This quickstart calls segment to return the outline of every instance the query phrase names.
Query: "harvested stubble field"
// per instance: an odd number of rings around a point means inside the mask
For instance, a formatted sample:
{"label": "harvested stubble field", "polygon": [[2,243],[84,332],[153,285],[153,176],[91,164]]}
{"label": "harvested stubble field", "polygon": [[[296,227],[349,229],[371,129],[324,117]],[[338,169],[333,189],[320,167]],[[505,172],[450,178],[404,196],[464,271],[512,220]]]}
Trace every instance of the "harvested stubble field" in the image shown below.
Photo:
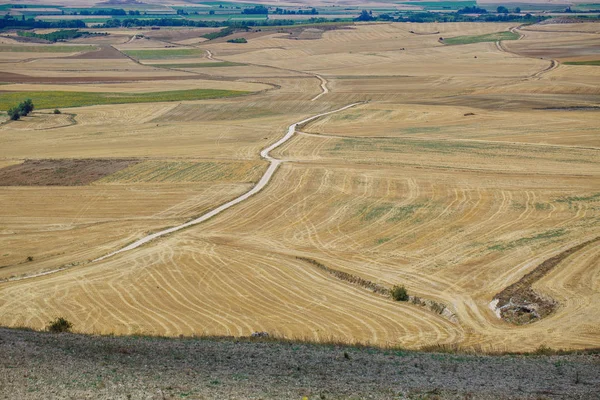
{"label": "harvested stubble field", "polygon": [[489,34],[469,36],[459,36],[447,38],[442,39],[444,44],[453,45],[467,44],[485,42],[493,42],[505,40],[516,40],[521,36],[509,31],[505,31],[503,32],[498,32]]}
{"label": "harvested stubble field", "polygon": [[[247,96],[182,102],[91,106],[72,109],[77,124],[38,131],[10,122],[0,129],[0,162],[8,166],[26,159],[105,158],[135,159],[140,162],[81,187],[1,187],[0,258],[0,324],[41,329],[58,314],[73,322],[75,331],[89,333],[245,336],[260,330],[284,337],[417,347],[438,344],[490,351],[530,351],[540,347],[576,349],[600,346],[600,247],[579,245],[600,236],[600,141],[598,133],[599,69],[551,62],[546,43],[565,40],[578,43],[578,54],[596,51],[589,33],[518,30],[523,39],[502,43],[484,42],[446,46],[437,39],[509,32],[510,23],[421,24],[418,30],[440,35],[413,35],[406,24],[357,24],[348,29],[325,31],[318,40],[290,40],[277,33],[260,33],[243,46],[219,41],[172,49],[151,50],[153,59],[165,59],[159,52],[185,52],[186,64],[213,62],[244,64],[222,68],[197,67],[193,80],[228,79],[228,90],[258,82],[273,89]],[[88,262],[154,232],[183,223],[249,190],[268,167],[259,152],[282,137],[292,123],[357,102],[356,106],[301,124],[296,135],[269,155],[284,161],[262,191],[205,222],[97,262]],[[577,248],[529,286],[541,296],[557,303],[553,313],[522,326],[498,317],[493,301],[498,294],[550,259],[572,248]],[[180,60],[155,68],[126,59],[81,64],[87,76],[125,75],[190,77],[191,73],[179,71]],[[400,283],[420,299],[401,304],[364,287],[366,281],[388,289]],[[80,61],[58,57],[49,64],[52,75],[69,77]],[[25,63],[19,73],[37,75],[33,61]],[[145,58],[143,51],[130,45],[126,52]]]}
{"label": "harvested stubble field", "polygon": [[5,53],[37,53],[35,57],[39,57],[41,53],[73,53],[96,50],[97,48],[91,45],[84,46],[78,45],[46,45],[42,46],[20,45],[0,45],[0,52]]}
{"label": "harvested stubble field", "polygon": [[201,56],[205,53],[198,49],[190,49],[184,48],[182,49],[155,49],[133,50],[125,50],[124,53],[133,58],[140,60],[157,60],[179,58],[190,58],[196,56]]}

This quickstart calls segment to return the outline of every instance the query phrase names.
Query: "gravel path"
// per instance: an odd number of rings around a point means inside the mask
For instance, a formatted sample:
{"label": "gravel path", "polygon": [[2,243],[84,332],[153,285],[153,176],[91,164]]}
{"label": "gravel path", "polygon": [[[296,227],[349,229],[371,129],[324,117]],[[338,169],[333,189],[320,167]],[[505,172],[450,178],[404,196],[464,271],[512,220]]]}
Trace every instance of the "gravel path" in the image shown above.
{"label": "gravel path", "polygon": [[598,399],[600,391],[600,355],[528,356],[483,356],[391,351],[375,349],[224,339],[174,339],[119,337],[98,337],[69,334],[53,334],[0,328],[0,398],[9,399],[161,399],[178,398],[201,399],[359,399],[429,398],[491,399],[520,398],[543,399]]}

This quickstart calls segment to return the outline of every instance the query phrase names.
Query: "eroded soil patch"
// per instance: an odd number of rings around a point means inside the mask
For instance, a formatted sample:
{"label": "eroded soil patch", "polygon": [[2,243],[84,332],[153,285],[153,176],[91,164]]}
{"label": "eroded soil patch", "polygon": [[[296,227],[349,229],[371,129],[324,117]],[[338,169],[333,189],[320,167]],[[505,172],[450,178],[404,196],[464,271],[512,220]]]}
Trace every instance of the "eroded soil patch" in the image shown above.
{"label": "eroded soil patch", "polygon": [[97,180],[114,173],[139,162],[138,160],[130,159],[59,159],[57,160],[27,160],[21,164],[10,166],[0,169],[0,186],[75,186],[86,185]]}
{"label": "eroded soil patch", "polygon": [[493,298],[498,301],[496,307],[500,312],[500,316],[507,321],[516,324],[525,324],[530,323],[547,316],[555,310],[558,304],[554,300],[547,298],[543,298],[532,289],[532,285],[551,271],[557,265],[571,255],[589,245],[590,244],[600,241],[600,237],[590,240],[568,249],[557,255],[545,261],[517,282],[509,286]]}

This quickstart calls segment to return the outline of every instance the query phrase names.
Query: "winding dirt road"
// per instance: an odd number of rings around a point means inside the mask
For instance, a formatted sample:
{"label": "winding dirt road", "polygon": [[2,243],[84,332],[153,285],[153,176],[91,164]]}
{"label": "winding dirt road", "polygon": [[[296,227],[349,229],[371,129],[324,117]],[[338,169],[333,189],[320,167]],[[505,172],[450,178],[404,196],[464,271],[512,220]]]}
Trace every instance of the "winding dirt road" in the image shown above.
{"label": "winding dirt road", "polygon": [[[536,80],[541,78],[545,74],[559,67],[559,62],[553,59],[546,59],[550,62],[549,66],[533,74],[526,78],[527,81],[531,79]],[[496,47],[499,51],[508,53],[516,55],[520,57],[529,58],[535,58],[533,57],[525,56],[509,50],[504,46],[501,40],[495,42]],[[521,40],[526,36],[518,31],[522,26],[509,28],[509,31],[520,36],[517,40]]]}
{"label": "winding dirt road", "polygon": [[[310,101],[315,101],[325,94],[329,93],[329,90],[327,86],[328,81],[320,75],[315,73],[308,72],[296,70],[282,68],[265,65],[259,64],[250,64],[254,65],[266,67],[283,70],[296,72],[311,75],[315,77],[320,80],[320,84],[321,92],[311,99]],[[213,58],[213,54],[210,50],[206,49],[205,50],[207,54],[207,59],[215,61],[226,61]]]}
{"label": "winding dirt road", "polygon": [[316,76],[321,82],[321,88],[322,92],[310,100],[313,101],[314,101],[318,99],[322,96],[328,93],[329,91],[327,87],[327,85],[328,81],[324,78],[321,76],[317,74],[313,75]]}
{"label": "winding dirt road", "polygon": [[163,230],[146,236],[120,249],[98,258],[92,261],[93,262],[104,260],[117,254],[137,248],[155,239],[186,228],[201,223],[238,204],[246,200],[263,189],[269,182],[279,165],[285,161],[270,157],[270,152],[283,144],[293,137],[296,132],[297,125],[301,125],[321,117],[346,110],[362,103],[354,103],[335,110],[315,115],[290,125],[287,132],[281,139],[264,149],[260,153],[261,157],[270,162],[269,166],[259,181],[252,189],[238,197],[208,212],[197,218],[186,223]]}

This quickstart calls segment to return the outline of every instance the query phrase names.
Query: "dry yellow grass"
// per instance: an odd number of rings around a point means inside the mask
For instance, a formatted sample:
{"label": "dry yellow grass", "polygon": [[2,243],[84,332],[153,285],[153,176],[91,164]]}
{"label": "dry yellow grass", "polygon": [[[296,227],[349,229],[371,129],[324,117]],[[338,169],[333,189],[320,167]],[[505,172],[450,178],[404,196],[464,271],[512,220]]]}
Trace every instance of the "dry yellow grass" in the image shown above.
{"label": "dry yellow grass", "polygon": [[[75,108],[77,125],[36,131],[34,125],[5,124],[0,132],[0,167],[28,158],[117,157],[140,158],[144,161],[85,187],[1,187],[0,247],[7,250],[0,257],[0,277],[31,275],[67,265],[67,269],[51,274],[0,284],[0,324],[41,328],[54,316],[65,316],[82,332],[119,333],[247,335],[258,330],[295,338],[332,339],[419,347],[432,344],[452,344],[489,350],[533,350],[541,344],[556,348],[599,347],[598,246],[590,246],[569,256],[532,287],[560,304],[548,318],[519,327],[499,319],[489,305],[495,295],[546,260],[600,234],[600,147],[597,124],[597,72],[590,67],[552,66],[548,60],[526,57],[526,51],[540,51],[552,40],[583,43],[588,34],[525,31],[523,40],[501,46],[490,43],[443,47],[437,37],[491,33],[508,29],[508,24],[423,24],[418,30],[442,33],[431,36],[409,34],[415,25],[375,24],[324,33],[320,40],[287,40],[276,34],[253,37],[246,46],[209,42],[201,44],[219,59],[249,64],[244,66],[202,69],[201,73],[230,78],[276,85],[278,89],[240,98],[188,102]],[[281,137],[291,123],[356,101],[368,103],[315,120],[271,155],[285,161],[263,191],[206,222],[96,263],[86,262],[163,227],[177,225],[247,190],[267,166],[258,152]],[[411,294],[446,305],[446,316],[410,303],[397,303],[329,273],[297,257],[315,260],[323,265],[387,287],[404,283]],[[155,74],[154,69],[125,60],[116,63],[114,72],[97,60],[82,60],[83,73]],[[330,92],[312,102],[322,83],[314,74],[325,76]],[[49,73],[67,75],[67,61],[61,58]],[[168,87],[169,83],[140,82],[138,87]]]}

